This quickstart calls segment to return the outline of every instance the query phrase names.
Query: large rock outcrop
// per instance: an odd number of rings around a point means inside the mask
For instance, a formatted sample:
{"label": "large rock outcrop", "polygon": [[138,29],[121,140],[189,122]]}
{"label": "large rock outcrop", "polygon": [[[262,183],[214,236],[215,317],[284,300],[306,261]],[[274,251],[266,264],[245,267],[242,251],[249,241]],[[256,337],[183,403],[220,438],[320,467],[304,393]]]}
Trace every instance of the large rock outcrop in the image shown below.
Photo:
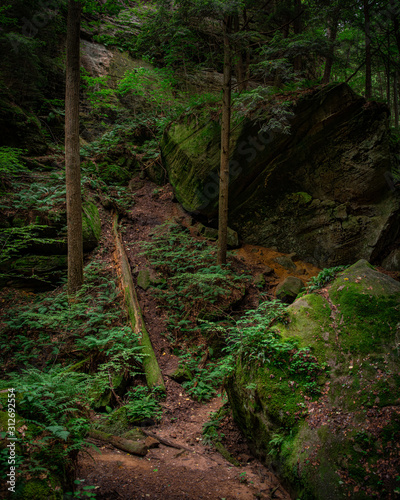
{"label": "large rock outcrop", "polygon": [[400,283],[374,269],[365,260],[361,260],[339,275],[331,286],[318,293],[306,295],[296,300],[289,308],[290,323],[272,326],[268,335],[272,335],[269,350],[263,350],[264,362],[249,362],[243,355],[237,360],[236,368],[227,385],[227,391],[235,419],[251,443],[255,452],[268,464],[276,467],[283,480],[289,482],[296,497],[324,500],[333,500],[349,497],[354,499],[375,498],[393,498],[400,462],[399,444],[400,436]]}
{"label": "large rock outcrop", "polygon": [[[0,244],[3,244],[3,253],[0,257],[0,288],[7,286],[18,286],[37,291],[57,286],[66,275],[67,265],[67,253],[66,214],[65,210],[60,209],[55,211],[49,211],[45,214],[31,210],[19,210],[16,216],[4,217],[0,222]],[[96,248],[101,235],[101,221],[99,212],[95,202],[86,199],[82,204],[83,252],[88,252]],[[12,243],[7,245],[10,240],[10,234]]]}
{"label": "large rock outcrop", "polygon": [[[384,247],[398,236],[399,196],[391,191],[386,180],[391,167],[387,118],[389,110],[383,105],[367,101],[356,95],[347,84],[333,84],[305,92],[291,104],[290,133],[286,134],[281,131],[262,131],[271,119],[271,109],[267,107],[264,122],[250,119],[239,125],[233,127],[231,142],[230,224],[246,242],[270,247],[275,246],[282,252],[296,252],[300,258],[322,267],[353,262],[358,257],[377,262]],[[214,121],[201,124],[189,120],[171,125],[162,142],[163,159],[178,200],[186,210],[212,218],[216,216],[218,200],[218,178],[220,142],[220,125]]]}

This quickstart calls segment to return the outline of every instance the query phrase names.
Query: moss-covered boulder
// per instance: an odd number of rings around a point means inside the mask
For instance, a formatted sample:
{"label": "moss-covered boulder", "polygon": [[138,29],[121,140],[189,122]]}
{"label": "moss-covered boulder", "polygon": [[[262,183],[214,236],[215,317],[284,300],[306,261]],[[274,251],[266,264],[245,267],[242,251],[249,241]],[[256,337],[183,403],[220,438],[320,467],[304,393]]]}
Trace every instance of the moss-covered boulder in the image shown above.
{"label": "moss-covered boulder", "polygon": [[91,201],[85,201],[82,205],[82,213],[83,235],[83,240],[84,250],[87,251],[93,250],[97,246],[101,233],[101,221],[98,209],[96,205]]}
{"label": "moss-covered boulder", "polygon": [[162,279],[153,269],[149,268],[146,268],[139,271],[137,277],[137,282],[138,286],[144,290],[146,290],[151,286],[156,286],[156,285],[161,283]]}
{"label": "moss-covered boulder", "polygon": [[12,97],[0,81],[0,146],[5,146],[19,148],[26,150],[30,154],[42,154],[46,152],[47,148],[47,143],[43,128],[41,126],[39,119],[35,116],[26,112],[14,102]]}
{"label": "moss-covered boulder", "polygon": [[[263,103],[265,111],[262,119],[247,120],[234,127],[231,138],[230,179],[229,191],[230,225],[246,243],[274,247],[285,253],[296,252],[299,258],[321,267],[329,267],[340,264],[349,264],[360,258],[377,261],[398,234],[399,212],[399,198],[387,185],[385,175],[391,168],[388,122],[388,109],[383,105],[367,101],[354,93],[347,84],[331,84],[302,93],[294,100],[279,107],[279,99],[285,100],[285,96]],[[161,142],[162,156],[177,199],[187,211],[204,215],[211,219],[216,217],[218,203],[220,148],[220,124],[209,119],[206,123],[187,120],[171,125]],[[284,115],[289,110],[293,115],[278,127],[273,127],[280,109]]]}
{"label": "moss-covered boulder", "polygon": [[[361,260],[340,274],[328,289],[298,298],[289,308],[290,324],[272,326],[280,339],[275,357],[268,363],[248,363],[239,358],[234,374],[228,382],[227,391],[235,419],[252,444],[254,451],[267,463],[275,467],[280,475],[290,486],[296,498],[331,500],[347,497],[358,499],[371,498],[392,498],[398,485],[400,426],[400,283],[376,271],[365,260]],[[278,363],[280,346],[290,342],[295,346],[285,362]]]}
{"label": "moss-covered boulder", "polygon": [[[0,258],[0,287],[8,285],[24,287],[29,289],[40,290],[59,285],[62,279],[66,277],[67,256],[66,212],[61,207],[57,214],[35,215],[34,211],[28,210],[21,210],[12,220],[11,228],[6,227],[2,233],[0,228],[0,241],[4,246],[3,260]],[[85,252],[89,252],[97,246],[101,233],[101,220],[97,206],[90,200],[85,200],[82,205],[83,247]]]}
{"label": "moss-covered boulder", "polygon": [[298,278],[293,276],[288,276],[285,280],[278,285],[276,289],[276,297],[280,300],[286,303],[292,303],[296,298],[299,293],[304,289],[304,285],[302,281]]}

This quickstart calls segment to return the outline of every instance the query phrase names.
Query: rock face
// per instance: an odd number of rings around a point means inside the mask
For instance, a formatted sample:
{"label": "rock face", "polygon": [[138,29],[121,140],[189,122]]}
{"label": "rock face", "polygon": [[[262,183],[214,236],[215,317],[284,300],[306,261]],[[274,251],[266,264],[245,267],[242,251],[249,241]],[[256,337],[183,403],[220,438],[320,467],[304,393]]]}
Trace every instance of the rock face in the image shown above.
{"label": "rock face", "polygon": [[[246,243],[275,247],[284,253],[296,252],[299,257],[321,267],[350,263],[359,258],[377,261],[384,246],[398,236],[399,196],[390,190],[384,174],[391,170],[387,121],[388,112],[386,106],[366,101],[358,96],[345,84],[333,84],[312,90],[304,94],[291,105],[290,134],[279,132],[263,132],[262,127],[269,124],[268,109],[264,123],[249,120],[241,125],[233,127],[231,142],[230,225]],[[166,133],[162,142],[163,159],[178,200],[187,211],[213,218],[217,213],[220,128],[219,123],[211,121],[200,126],[195,121],[173,124]]]}
{"label": "rock face", "polygon": [[[66,212],[61,210],[56,214],[59,218],[53,219],[49,211],[45,216],[33,216],[29,210],[20,210],[17,216],[10,222],[6,219],[0,222],[0,242],[7,241],[11,230],[16,243],[20,240],[26,229],[33,226],[31,240],[22,245],[19,253],[13,254],[6,258],[0,259],[0,288],[8,285],[19,286],[29,289],[40,290],[54,287],[66,276],[67,262],[67,240],[64,228],[66,224]],[[101,234],[101,221],[98,209],[93,201],[85,200],[82,204],[83,251],[88,252],[96,248]],[[2,234],[2,227],[9,231]]]}
{"label": "rock face", "polygon": [[[340,274],[328,289],[318,294],[305,295],[289,306],[290,324],[273,326],[275,350],[269,354],[269,363],[248,363],[243,356],[238,360],[234,374],[228,382],[227,391],[235,419],[251,443],[255,452],[267,463],[274,466],[280,474],[293,487],[293,497],[333,500],[346,497],[357,498],[392,498],[400,459],[398,448],[393,448],[400,438],[400,349],[400,283],[376,271],[365,260],[361,260]],[[283,349],[290,344],[290,350]]]}

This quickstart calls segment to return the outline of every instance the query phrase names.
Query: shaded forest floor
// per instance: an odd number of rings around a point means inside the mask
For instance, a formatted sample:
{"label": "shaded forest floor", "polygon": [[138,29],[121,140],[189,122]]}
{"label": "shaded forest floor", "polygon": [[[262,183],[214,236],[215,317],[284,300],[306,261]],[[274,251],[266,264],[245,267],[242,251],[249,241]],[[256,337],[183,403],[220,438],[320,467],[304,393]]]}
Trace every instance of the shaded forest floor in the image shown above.
{"label": "shaded forest floor", "polygon": [[[230,411],[222,420],[218,429],[224,446],[241,465],[234,466],[224,458],[211,446],[203,445],[202,427],[226,402],[221,394],[206,403],[200,403],[191,398],[181,385],[169,377],[178,369],[179,359],[175,353],[179,344],[184,344],[188,341],[184,337],[176,338],[172,345],[166,334],[166,314],[158,305],[150,289],[144,290],[138,287],[137,291],[145,322],[166,383],[167,397],[161,404],[163,411],[162,419],[149,429],[157,436],[172,441],[184,447],[180,450],[163,445],[150,449],[145,458],[134,457],[97,441],[98,451],[81,452],[76,476],[86,484],[95,485],[97,498],[103,499],[137,499],[141,498],[162,499],[236,499],[271,498],[286,499],[291,498],[274,474],[253,457],[242,434],[234,422]],[[149,240],[153,229],[168,220],[172,220],[187,227],[195,237],[192,218],[184,212],[174,199],[170,185],[161,189],[152,183],[137,180],[134,207],[122,221],[122,235],[134,277],[148,265],[136,242]],[[246,272],[257,275],[280,254],[272,250],[247,245],[236,251],[234,266],[246,268]],[[266,286],[271,297],[277,284],[291,272],[277,264]],[[300,274],[305,280],[319,272],[317,268],[299,261],[297,265]],[[244,310],[256,306],[258,301],[257,289],[250,290],[242,306]],[[205,338],[190,338],[190,344],[203,345]],[[110,226],[107,222],[102,232],[110,237]]]}

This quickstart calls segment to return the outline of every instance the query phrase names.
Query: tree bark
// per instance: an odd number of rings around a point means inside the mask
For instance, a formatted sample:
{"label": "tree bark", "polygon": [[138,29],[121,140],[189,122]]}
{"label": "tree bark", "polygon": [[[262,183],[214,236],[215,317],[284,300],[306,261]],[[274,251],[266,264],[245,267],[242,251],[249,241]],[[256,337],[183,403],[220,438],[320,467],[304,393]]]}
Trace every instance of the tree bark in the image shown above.
{"label": "tree bark", "polygon": [[338,28],[339,14],[339,9],[335,10],[329,23],[328,30],[328,37],[330,45],[331,54],[326,59],[323,78],[322,81],[323,84],[326,84],[330,82],[330,77],[333,63],[334,53],[334,43],[336,40]]}
{"label": "tree bark", "polygon": [[394,111],[394,124],[395,128],[399,128],[399,112],[398,91],[398,71],[396,71],[394,75],[393,84],[393,91]]}
{"label": "tree bark", "polygon": [[372,95],[372,84],[371,61],[371,50],[370,27],[370,16],[368,0],[363,0],[364,9],[365,31],[365,99],[371,99]]}
{"label": "tree bark", "polygon": [[120,270],[121,278],[121,283],[124,294],[128,312],[128,316],[133,330],[140,338],[139,342],[143,349],[144,357],[142,361],[147,383],[150,389],[159,388],[165,393],[165,386],[162,374],[148,333],[145,325],[135,287],[132,278],[130,265],[118,230],[118,215],[114,213],[113,220],[113,231],[116,249],[115,256],[117,266]]}
{"label": "tree bark", "polygon": [[224,56],[223,91],[223,105],[222,116],[221,139],[220,183],[219,192],[219,217],[218,254],[217,261],[219,265],[226,263],[227,243],[228,211],[229,172],[229,150],[230,128],[231,102],[231,50],[229,37],[232,21],[232,17],[228,16],[223,20]]}
{"label": "tree bark", "polygon": [[83,247],[82,224],[82,211],[80,165],[79,122],[80,59],[80,29],[81,3],[73,0],[69,0],[68,9],[66,59],[66,84],[65,107],[65,160],[66,182],[67,223],[68,259],[68,293],[71,297],[81,288],[83,281]]}
{"label": "tree bark", "polygon": [[391,81],[390,77],[391,73],[391,69],[390,48],[390,32],[388,29],[387,34],[387,47],[388,51],[387,62],[387,75],[386,88],[387,104],[389,108],[390,111],[391,109]]}
{"label": "tree bark", "polygon": [[[296,34],[301,34],[303,30],[302,29],[302,20],[300,14],[302,8],[301,4],[301,0],[294,0],[295,14],[296,17],[293,23],[293,27],[295,35]],[[301,55],[297,55],[294,59],[294,71],[297,72],[301,72],[302,68],[302,57]]]}
{"label": "tree bark", "polygon": [[[241,41],[239,41],[239,46],[237,47],[238,57],[236,68],[238,87],[239,92],[245,91],[247,89],[249,77],[250,53],[248,47],[243,47]],[[243,10],[243,30],[246,31],[248,30],[248,23],[247,12],[245,8]],[[239,16],[234,16],[234,24],[233,28],[236,32],[240,31],[240,27]]]}

